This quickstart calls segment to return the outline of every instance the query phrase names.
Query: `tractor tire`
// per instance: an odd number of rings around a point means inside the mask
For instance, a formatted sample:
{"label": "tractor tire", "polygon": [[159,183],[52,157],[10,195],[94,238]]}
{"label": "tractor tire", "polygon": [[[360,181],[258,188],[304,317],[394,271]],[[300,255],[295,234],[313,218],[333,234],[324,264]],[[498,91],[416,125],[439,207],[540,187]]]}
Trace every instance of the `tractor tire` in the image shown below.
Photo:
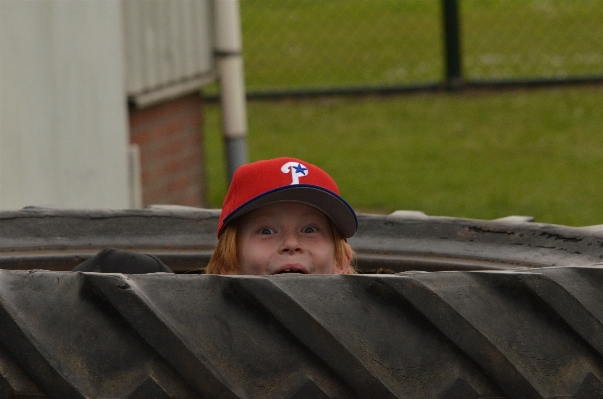
{"label": "tractor tire", "polygon": [[288,275],[253,277],[156,273],[136,275],[71,272],[0,270],[0,398],[359,398],[475,399],[480,398],[602,398],[603,390],[603,267],[594,265],[475,271],[415,272],[375,275]]}
{"label": "tractor tire", "polygon": [[[529,267],[534,268],[550,266],[586,266],[603,261],[603,226],[571,227],[531,222],[532,218],[513,216],[495,220],[482,220],[427,216],[421,212],[397,211],[390,215],[359,214],[359,230],[349,241],[356,253],[357,270],[362,273],[394,273],[413,270],[430,271],[457,270],[499,270]],[[0,269],[21,270],[41,269],[57,271],[69,271],[107,247],[149,254],[157,257],[177,273],[202,273],[210,258],[215,245],[219,211],[173,206],[154,206],[143,210],[64,210],[37,208],[27,208],[16,211],[0,211]]]}

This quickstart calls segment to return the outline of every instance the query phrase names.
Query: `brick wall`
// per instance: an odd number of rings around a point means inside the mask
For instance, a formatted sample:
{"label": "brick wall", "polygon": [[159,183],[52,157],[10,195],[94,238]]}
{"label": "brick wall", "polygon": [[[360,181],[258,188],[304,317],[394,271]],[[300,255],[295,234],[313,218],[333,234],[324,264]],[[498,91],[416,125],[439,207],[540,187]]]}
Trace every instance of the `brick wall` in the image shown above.
{"label": "brick wall", "polygon": [[140,146],[143,206],[155,204],[172,204],[202,207],[204,203],[204,184],[202,138],[202,98],[200,94],[195,93],[146,108],[131,110],[129,115],[130,133],[130,141]]}

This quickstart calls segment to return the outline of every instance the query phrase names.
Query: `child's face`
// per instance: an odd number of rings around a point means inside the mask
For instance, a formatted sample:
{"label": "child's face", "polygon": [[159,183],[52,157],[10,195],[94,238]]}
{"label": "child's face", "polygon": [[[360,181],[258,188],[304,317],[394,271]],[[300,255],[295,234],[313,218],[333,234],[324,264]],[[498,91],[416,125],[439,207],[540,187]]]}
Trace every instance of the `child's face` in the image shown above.
{"label": "child's face", "polygon": [[258,275],[269,275],[288,272],[324,274],[342,273],[346,271],[344,266],[338,266],[335,260],[333,234],[330,224],[325,214],[317,209],[308,205],[292,202],[281,202],[263,206],[250,212],[242,217],[237,234],[237,256],[241,267],[237,274]]}

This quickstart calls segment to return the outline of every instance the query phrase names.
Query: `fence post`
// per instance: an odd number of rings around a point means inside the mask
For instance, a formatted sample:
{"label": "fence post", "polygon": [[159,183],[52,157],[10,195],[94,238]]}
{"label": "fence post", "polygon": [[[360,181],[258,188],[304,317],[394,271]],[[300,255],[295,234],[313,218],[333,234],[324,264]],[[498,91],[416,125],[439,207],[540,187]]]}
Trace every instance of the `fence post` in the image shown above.
{"label": "fence post", "polygon": [[461,65],[461,55],[459,27],[458,8],[458,0],[442,0],[444,42],[445,52],[445,67],[446,69],[445,84],[448,88],[453,89],[459,88],[463,82]]}

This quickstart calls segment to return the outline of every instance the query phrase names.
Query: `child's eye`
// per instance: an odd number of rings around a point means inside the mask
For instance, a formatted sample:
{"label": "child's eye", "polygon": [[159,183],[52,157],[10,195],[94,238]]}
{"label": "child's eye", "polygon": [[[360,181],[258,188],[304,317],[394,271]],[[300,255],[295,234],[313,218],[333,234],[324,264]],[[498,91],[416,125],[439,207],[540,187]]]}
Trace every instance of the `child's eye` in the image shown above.
{"label": "child's eye", "polygon": [[273,230],[272,230],[268,228],[264,228],[260,230],[260,234],[265,235],[269,235],[274,233]]}
{"label": "child's eye", "polygon": [[305,233],[313,233],[317,231],[317,229],[313,227],[307,227],[302,231]]}

